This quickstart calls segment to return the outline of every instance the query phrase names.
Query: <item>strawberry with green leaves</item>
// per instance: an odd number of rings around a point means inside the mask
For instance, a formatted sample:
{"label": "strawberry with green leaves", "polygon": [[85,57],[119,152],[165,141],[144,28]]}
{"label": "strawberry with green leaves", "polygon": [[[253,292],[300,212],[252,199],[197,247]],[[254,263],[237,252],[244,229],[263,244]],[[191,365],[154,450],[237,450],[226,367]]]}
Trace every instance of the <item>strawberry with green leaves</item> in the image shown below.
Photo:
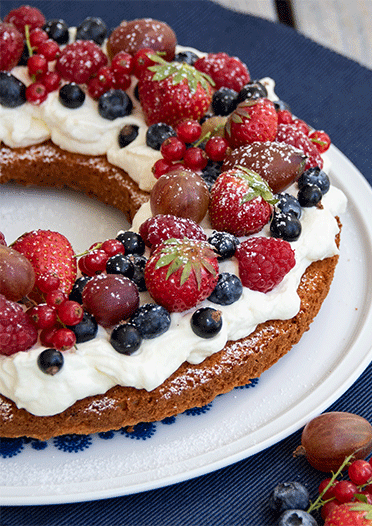
{"label": "strawberry with green leaves", "polygon": [[361,502],[348,502],[335,507],[328,515],[325,522],[325,526],[372,526],[372,505]]}
{"label": "strawberry with green leaves", "polygon": [[272,141],[276,138],[278,123],[278,116],[273,102],[266,98],[261,98],[257,99],[247,99],[239,104],[235,110],[230,115],[226,123],[225,130],[225,135],[231,147],[235,148],[258,141],[261,142]]}
{"label": "strawberry with green leaves", "polygon": [[151,59],[157,64],[148,68],[140,77],[138,87],[140,100],[147,125],[150,126],[158,122],[163,122],[175,127],[179,122],[187,119],[198,120],[205,114],[212,100],[212,90],[211,86],[212,80],[205,74],[198,71],[192,66],[182,62],[168,62],[156,55],[151,55]]}
{"label": "strawberry with green leaves", "polygon": [[59,288],[66,294],[70,293],[76,278],[76,270],[77,272],[76,260],[72,246],[65,236],[57,232],[39,229],[26,233],[16,240],[12,248],[23,254],[31,263],[35,272],[36,280],[36,286],[39,280],[49,276],[57,275],[60,281]]}
{"label": "strawberry with green leaves", "polygon": [[245,236],[258,232],[269,222],[272,211],[272,206],[277,202],[268,185],[257,173],[244,167],[239,166],[220,174],[212,188],[209,206],[209,213],[211,222],[214,229],[231,233],[236,236]]}
{"label": "strawberry with green leaves", "polygon": [[148,291],[154,300],[171,312],[181,312],[193,307],[208,297],[214,289],[218,279],[218,266],[217,255],[210,244],[205,241],[196,240],[171,238],[158,245],[147,262],[145,270],[145,280]]}

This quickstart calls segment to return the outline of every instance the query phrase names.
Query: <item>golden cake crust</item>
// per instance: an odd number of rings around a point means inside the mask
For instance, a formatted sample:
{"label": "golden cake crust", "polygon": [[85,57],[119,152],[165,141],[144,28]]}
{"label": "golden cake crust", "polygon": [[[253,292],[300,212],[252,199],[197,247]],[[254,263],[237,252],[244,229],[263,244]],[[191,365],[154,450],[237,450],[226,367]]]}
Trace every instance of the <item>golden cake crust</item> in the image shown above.
{"label": "golden cake crust", "polygon": [[[235,387],[247,384],[251,379],[256,378],[273,365],[298,342],[317,314],[329,291],[338,259],[338,255],[311,264],[302,277],[298,290],[301,301],[299,313],[293,319],[268,321],[259,325],[251,335],[235,342],[231,341],[220,351],[207,358],[199,365],[184,364],[159,387],[150,392],[129,387],[115,386],[102,395],[93,396],[78,401],[62,413],[52,416],[35,416],[23,409],[18,409],[12,401],[0,395],[0,436],[11,438],[25,436],[46,440],[52,437],[67,434],[87,434],[117,429],[143,422],[157,421],[180,413],[191,408],[204,405],[212,401],[217,395],[231,391]],[[92,157],[64,152],[49,141],[29,148],[13,149],[3,146],[0,153],[1,172],[0,184],[13,180],[25,185],[66,186],[81,191],[121,210],[131,220],[141,204],[148,199],[148,194],[140,190],[125,172],[110,165],[104,156]]]}

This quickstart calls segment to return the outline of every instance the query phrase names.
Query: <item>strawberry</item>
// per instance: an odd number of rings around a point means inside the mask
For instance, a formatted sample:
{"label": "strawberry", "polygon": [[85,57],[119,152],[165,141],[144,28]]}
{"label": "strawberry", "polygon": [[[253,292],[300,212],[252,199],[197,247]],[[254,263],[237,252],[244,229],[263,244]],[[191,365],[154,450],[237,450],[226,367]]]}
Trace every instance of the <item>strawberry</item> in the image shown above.
{"label": "strawberry", "polygon": [[232,57],[225,53],[222,52],[218,53],[210,53],[204,57],[198,58],[194,64],[195,68],[209,75],[214,80],[216,90],[222,87],[230,88],[238,92],[250,81],[250,75],[246,65],[237,57]]}
{"label": "strawberry", "polygon": [[23,235],[14,242],[12,248],[23,254],[31,263],[34,269],[36,278],[36,286],[39,279],[49,274],[54,274],[58,275],[60,282],[59,287],[64,293],[69,294],[76,279],[76,261],[72,247],[66,237],[59,233],[48,230],[35,230]]}
{"label": "strawberry", "polygon": [[328,514],[325,522],[325,526],[372,526],[372,505],[360,502],[347,502],[336,507]]}
{"label": "strawberry", "polygon": [[56,70],[62,78],[70,82],[74,82],[80,84],[86,83],[93,75],[97,73],[99,69],[107,64],[107,58],[103,51],[95,42],[91,41],[80,40],[64,46],[66,47],[61,52],[56,64]]}
{"label": "strawberry", "polygon": [[306,171],[309,168],[318,166],[319,168],[323,168],[323,161],[316,145],[312,142],[311,138],[295,125],[291,124],[278,124],[277,134],[275,140],[278,142],[283,142],[291,145],[302,151],[307,157],[305,168]]}
{"label": "strawberry", "polygon": [[185,238],[199,240],[207,240],[207,236],[201,226],[194,221],[188,218],[178,217],[168,214],[167,215],[159,214],[148,219],[140,226],[139,233],[147,246],[152,247],[159,244],[167,239],[173,238],[180,239]]}
{"label": "strawberry", "polygon": [[211,79],[203,73],[197,71],[194,67],[183,62],[168,62],[156,55],[151,55],[151,59],[158,64],[149,67],[141,76],[138,84],[139,96],[147,125],[150,126],[158,122],[162,122],[175,127],[180,122],[187,119],[198,120],[206,113],[212,99]]}
{"label": "strawberry", "polygon": [[149,259],[145,269],[145,280],[148,291],[155,301],[171,312],[181,312],[193,307],[208,297],[214,289],[218,279],[218,265],[217,256],[210,244],[204,241],[190,240],[186,238],[182,240],[171,238],[158,245]]}
{"label": "strawberry", "polygon": [[309,137],[312,143],[315,144],[316,148],[318,149],[319,153],[323,153],[326,152],[329,148],[331,144],[331,140],[329,136],[325,131],[321,130],[315,130],[309,134]]}
{"label": "strawberry", "polygon": [[4,22],[12,24],[23,34],[25,34],[25,28],[27,25],[30,31],[36,28],[42,27],[45,24],[46,20],[44,16],[40,10],[34,7],[28,5],[24,5],[10,11],[4,18]]}
{"label": "strawberry", "polygon": [[238,236],[248,235],[260,231],[265,224],[270,220],[272,209],[271,205],[277,202],[272,193],[267,183],[255,172],[246,168],[238,166],[221,174],[212,188],[209,207],[209,213],[212,226],[215,230],[225,231]]}
{"label": "strawberry", "polygon": [[18,62],[22,54],[24,46],[23,37],[21,33],[12,24],[6,23],[0,23],[0,47],[1,51],[0,58],[0,71],[9,71],[18,64]]}
{"label": "strawberry", "polygon": [[261,98],[257,99],[247,99],[239,104],[235,110],[230,114],[225,127],[226,137],[231,147],[234,148],[257,141],[263,142],[268,141],[272,141],[276,138],[278,123],[278,116],[273,102],[266,98]]}

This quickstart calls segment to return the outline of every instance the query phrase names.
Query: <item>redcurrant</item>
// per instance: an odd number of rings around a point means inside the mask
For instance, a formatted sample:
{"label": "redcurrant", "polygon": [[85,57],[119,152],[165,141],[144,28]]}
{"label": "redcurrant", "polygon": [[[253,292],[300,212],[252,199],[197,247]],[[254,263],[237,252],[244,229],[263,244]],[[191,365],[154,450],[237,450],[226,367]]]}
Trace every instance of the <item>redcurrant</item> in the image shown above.
{"label": "redcurrant", "polygon": [[372,476],[372,467],[368,461],[359,459],[352,462],[348,469],[348,474],[350,479],[354,484],[358,486],[366,484],[370,480]]}
{"label": "redcurrant", "polygon": [[180,140],[179,138],[175,137],[169,137],[163,142],[161,146],[160,151],[164,158],[169,162],[178,161],[182,159],[186,151],[186,147],[185,143]]}
{"label": "redcurrant", "polygon": [[27,101],[31,103],[31,104],[38,105],[45,101],[47,99],[48,93],[48,92],[45,86],[40,82],[35,82],[31,84],[26,88],[26,97]]}
{"label": "redcurrant", "polygon": [[39,44],[38,49],[38,54],[44,56],[47,61],[50,62],[57,59],[57,58],[59,54],[60,50],[59,46],[57,42],[51,39],[49,39]]}
{"label": "redcurrant", "polygon": [[199,122],[195,120],[186,120],[179,123],[176,128],[177,137],[182,141],[186,143],[192,143],[198,140],[201,136],[202,128]]}
{"label": "redcurrant", "polygon": [[58,289],[54,290],[47,293],[45,299],[47,304],[52,307],[58,307],[68,299],[68,297],[62,290]]}
{"label": "redcurrant", "polygon": [[40,304],[35,306],[28,311],[31,318],[33,322],[38,329],[45,329],[54,327],[57,320],[57,315],[56,310],[52,307],[46,304]]}
{"label": "redcurrant", "polygon": [[150,56],[156,53],[152,48],[142,48],[134,55],[133,60],[133,70],[135,77],[139,78],[146,69],[150,66],[156,64],[151,60]]}
{"label": "redcurrant", "polygon": [[321,130],[317,130],[309,134],[310,141],[314,143],[319,153],[323,153],[328,150],[331,144],[331,141],[329,135],[325,132]]}
{"label": "redcurrant", "polygon": [[101,249],[104,250],[106,254],[110,257],[111,257],[119,253],[124,254],[125,250],[123,244],[119,241],[115,239],[110,239],[104,241],[101,246]]}
{"label": "redcurrant", "polygon": [[48,92],[49,93],[53,91],[55,91],[60,88],[59,87],[61,82],[61,78],[59,74],[57,72],[53,71],[48,71],[45,75],[40,78],[40,82],[45,86]]}
{"label": "redcurrant", "polygon": [[54,348],[61,351],[68,350],[76,344],[76,337],[74,333],[71,329],[63,328],[59,328],[54,334],[52,340]]}
{"label": "redcurrant", "polygon": [[228,141],[224,138],[219,136],[215,136],[210,138],[207,142],[205,146],[205,152],[209,158],[213,161],[217,161],[218,162],[223,161],[226,155],[227,150],[228,146]]}
{"label": "redcurrant", "polygon": [[333,492],[334,496],[339,502],[344,503],[351,501],[358,490],[355,484],[350,481],[346,480],[342,480],[337,482],[334,488]]}
{"label": "redcurrant", "polygon": [[200,148],[196,147],[192,147],[187,150],[184,155],[184,163],[186,167],[192,170],[201,170],[206,167],[208,162],[208,158],[204,150]]}
{"label": "redcurrant", "polygon": [[78,303],[71,300],[67,300],[58,307],[58,314],[59,318],[63,324],[70,326],[74,326],[81,322],[84,312],[82,306]]}
{"label": "redcurrant", "polygon": [[115,77],[124,75],[129,75],[133,72],[134,64],[134,60],[132,56],[128,53],[124,51],[119,51],[113,58],[111,64],[111,68]]}
{"label": "redcurrant", "polygon": [[30,77],[37,79],[44,75],[48,70],[48,62],[46,58],[42,55],[37,54],[29,57],[27,63],[27,67]]}

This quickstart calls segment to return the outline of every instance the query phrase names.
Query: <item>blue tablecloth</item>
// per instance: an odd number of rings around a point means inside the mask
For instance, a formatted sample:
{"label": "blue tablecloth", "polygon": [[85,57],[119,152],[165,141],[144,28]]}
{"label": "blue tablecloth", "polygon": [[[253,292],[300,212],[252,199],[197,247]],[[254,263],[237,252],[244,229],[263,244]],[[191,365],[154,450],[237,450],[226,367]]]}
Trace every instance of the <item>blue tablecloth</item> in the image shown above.
{"label": "blue tablecloth", "polygon": [[[32,4],[41,9],[47,18],[62,18],[70,25],[76,25],[87,16],[101,16],[109,27],[115,27],[124,19],[151,17],[168,22],[176,32],[179,43],[214,52],[222,51],[238,56],[246,62],[254,79],[269,75],[276,80],[276,91],[291,107],[292,111],[317,129],[325,129],[330,135],[334,144],[349,158],[372,185],[372,72],[356,63],[318,45],[287,27],[257,18],[227,10],[208,1],[183,0],[179,1],[136,0],[128,1],[54,1],[33,1]],[[300,431],[265,451],[231,466],[193,480],[140,494],[101,501],[72,504],[43,506],[5,507],[1,510],[1,526],[122,526],[197,526],[201,525],[226,526],[268,526],[274,523],[267,506],[267,496],[275,482],[287,480],[306,481],[312,495],[316,495],[316,488],[324,476],[310,467],[305,460],[293,461],[291,453],[299,443]],[[354,412],[372,421],[372,368],[371,364],[358,380],[330,409]],[[25,2],[2,0],[0,17]]]}

